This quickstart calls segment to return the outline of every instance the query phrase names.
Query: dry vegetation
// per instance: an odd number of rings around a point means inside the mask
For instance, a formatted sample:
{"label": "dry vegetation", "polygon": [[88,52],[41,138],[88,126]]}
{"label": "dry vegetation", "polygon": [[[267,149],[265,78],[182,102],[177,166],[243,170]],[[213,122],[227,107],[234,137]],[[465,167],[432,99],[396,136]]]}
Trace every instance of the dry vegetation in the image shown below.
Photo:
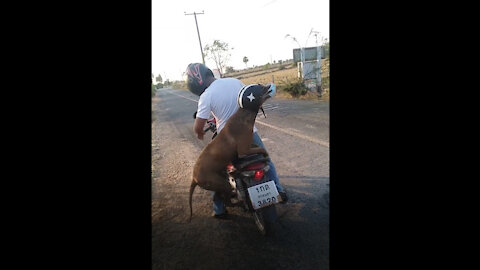
{"label": "dry vegetation", "polygon": [[[264,68],[260,67],[244,70],[237,71],[233,73],[225,74],[225,77],[232,77],[241,80],[244,84],[265,83],[274,82],[277,86],[278,91],[277,93],[277,97],[282,98],[291,98],[312,100],[313,99],[321,99],[327,101],[329,100],[329,59],[322,59],[322,95],[312,91],[308,91],[307,94],[296,97],[294,97],[289,93],[282,90],[286,85],[297,80],[298,74],[296,65],[291,63],[273,66],[269,68]],[[172,86],[174,88],[187,90],[185,83],[182,81],[175,81]]]}
{"label": "dry vegetation", "polygon": [[[292,95],[282,90],[283,86],[288,83],[297,80],[298,74],[297,67],[293,64],[289,64],[282,69],[278,68],[263,71],[261,70],[248,73],[231,74],[237,76],[230,76],[230,74],[225,75],[228,77],[234,77],[241,80],[244,84],[265,83],[273,82],[277,84],[279,90],[277,96],[281,98],[292,98]],[[329,100],[329,59],[322,59],[322,92],[321,99],[327,101]],[[298,99],[319,99],[320,95],[314,92],[310,91],[305,95],[299,96]]]}
{"label": "dry vegetation", "polygon": [[273,82],[280,85],[281,81],[292,80],[296,79],[297,77],[297,68],[295,67],[291,67],[281,70],[274,71],[264,74],[257,75],[255,74],[251,74],[253,75],[247,77],[245,74],[243,78],[239,78],[244,84],[265,83]]}

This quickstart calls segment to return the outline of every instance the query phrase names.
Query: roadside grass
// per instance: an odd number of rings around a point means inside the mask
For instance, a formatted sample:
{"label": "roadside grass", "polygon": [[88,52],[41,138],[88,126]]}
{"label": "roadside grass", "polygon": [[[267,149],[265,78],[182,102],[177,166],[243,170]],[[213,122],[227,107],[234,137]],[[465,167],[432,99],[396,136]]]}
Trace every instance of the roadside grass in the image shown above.
{"label": "roadside grass", "polygon": [[[299,84],[297,67],[292,64],[273,69],[263,70],[256,69],[251,72],[242,71],[238,71],[231,74],[226,74],[225,77],[229,77],[236,78],[242,81],[245,85],[258,83],[263,84],[274,82],[277,86],[277,97],[283,99],[315,100],[329,101],[329,89],[330,85],[329,68],[329,59],[322,59],[322,74],[321,93],[317,93],[316,91],[311,91],[305,88],[305,86],[300,83]],[[175,89],[188,90],[185,83],[181,81],[176,81],[170,86]]]}
{"label": "roadside grass", "polygon": [[293,65],[288,66],[268,73],[258,74],[258,72],[249,74],[242,74],[239,78],[244,84],[265,83],[273,82],[277,84],[277,92],[276,96],[283,99],[317,100],[329,101],[329,59],[322,59],[322,82],[321,86],[322,92],[321,94],[314,91],[310,91],[305,88],[305,91],[300,90],[300,85],[297,85],[298,81],[298,74],[297,67]]}

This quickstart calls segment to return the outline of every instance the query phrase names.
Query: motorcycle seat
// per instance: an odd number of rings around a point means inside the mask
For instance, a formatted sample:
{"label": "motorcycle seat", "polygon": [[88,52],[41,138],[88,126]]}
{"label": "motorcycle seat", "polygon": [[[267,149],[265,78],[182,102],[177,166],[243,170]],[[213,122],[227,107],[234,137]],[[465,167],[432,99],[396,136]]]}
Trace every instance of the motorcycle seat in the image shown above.
{"label": "motorcycle seat", "polygon": [[[254,155],[249,155],[238,159],[233,162],[232,163],[234,167],[238,170],[243,169],[248,166],[252,164],[261,162],[265,162],[269,160],[269,158],[264,156],[263,154],[252,154]],[[256,169],[256,167],[254,168],[252,167],[251,169]]]}

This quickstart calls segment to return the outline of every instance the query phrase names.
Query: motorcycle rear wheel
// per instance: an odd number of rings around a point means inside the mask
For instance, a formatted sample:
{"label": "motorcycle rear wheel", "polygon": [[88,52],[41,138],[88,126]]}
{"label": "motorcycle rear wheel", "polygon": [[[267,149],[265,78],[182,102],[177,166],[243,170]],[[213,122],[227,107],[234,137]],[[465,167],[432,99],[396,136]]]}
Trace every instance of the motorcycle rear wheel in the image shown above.
{"label": "motorcycle rear wheel", "polygon": [[255,223],[261,234],[265,236],[271,232],[273,223],[276,222],[277,216],[276,209],[275,205],[270,205],[270,206],[260,209],[256,211],[253,211],[253,215]]}
{"label": "motorcycle rear wheel", "polygon": [[267,226],[263,217],[263,214],[260,212],[255,211],[254,213],[253,211],[253,215],[255,223],[257,226],[257,227],[262,235],[266,235],[267,231]]}

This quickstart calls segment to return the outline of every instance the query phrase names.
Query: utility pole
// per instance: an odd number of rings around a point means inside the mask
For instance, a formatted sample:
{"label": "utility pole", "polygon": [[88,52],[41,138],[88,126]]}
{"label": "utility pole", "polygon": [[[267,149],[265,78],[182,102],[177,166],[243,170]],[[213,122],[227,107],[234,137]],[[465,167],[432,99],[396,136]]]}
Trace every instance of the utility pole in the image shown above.
{"label": "utility pole", "polygon": [[196,26],[197,30],[198,37],[201,51],[203,64],[205,64],[203,50],[200,37],[198,26],[196,15],[199,14],[204,14],[204,12],[202,9],[202,13],[196,13],[196,12],[188,14],[185,11],[184,14],[187,15],[194,15],[195,19]]}

